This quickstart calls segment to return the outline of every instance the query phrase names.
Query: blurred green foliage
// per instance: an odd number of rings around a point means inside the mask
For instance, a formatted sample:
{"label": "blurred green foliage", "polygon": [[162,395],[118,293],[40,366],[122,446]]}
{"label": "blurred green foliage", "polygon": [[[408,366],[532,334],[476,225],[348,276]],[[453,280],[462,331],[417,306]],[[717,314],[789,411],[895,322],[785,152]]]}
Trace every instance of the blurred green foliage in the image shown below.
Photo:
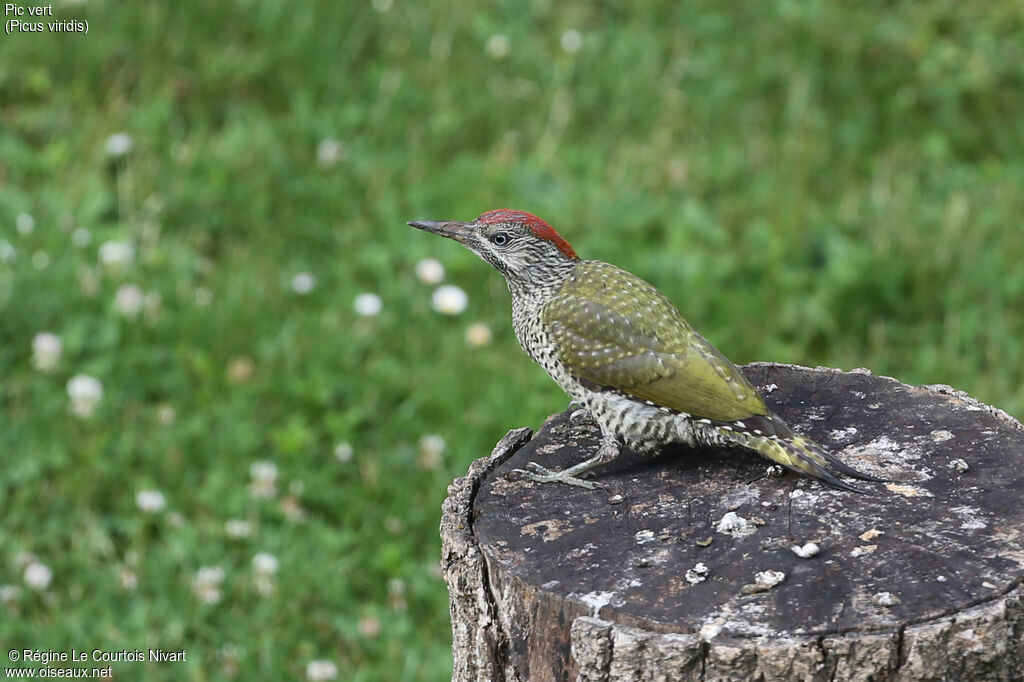
{"label": "blurred green foliage", "polygon": [[[602,2],[292,2],[272,1],[131,3],[92,0],[56,6],[56,16],[89,20],[89,34],[0,35],[0,587],[0,642],[11,648],[187,649],[188,663],[115,663],[116,675],[155,680],[283,679],[305,677],[310,660],[331,660],[344,680],[444,679],[451,671],[446,596],[437,572],[439,510],[446,485],[511,427],[538,424],[566,400],[516,346],[501,278],[456,245],[410,230],[407,218],[466,219],[498,206],[530,210],[550,220],[584,256],[610,260],[654,282],[730,358],[869,368],[911,383],[948,383],[1019,415],[1024,413],[1024,10],[1017,2],[655,2],[634,10]],[[450,318],[435,313],[413,266],[428,255],[444,261],[449,280],[471,293],[467,311]],[[105,392],[92,418],[71,416],[65,382],[80,372],[100,379]],[[32,337],[44,330],[60,336],[64,354],[51,373],[32,367]],[[219,602],[203,603],[194,580],[203,565],[223,568]],[[251,559],[262,551],[280,559],[270,594],[258,591]],[[136,256],[118,268],[99,264],[98,248],[109,240],[128,240]],[[250,466],[273,461],[279,476],[270,498],[253,495]],[[118,312],[116,291],[136,285],[149,302],[135,318]],[[51,584],[37,592],[22,579],[30,554],[53,571]],[[465,345],[466,327],[476,320],[490,325],[495,339],[484,349]],[[384,303],[377,317],[359,317],[352,306],[359,292],[375,292]],[[164,493],[167,509],[146,514],[135,495],[150,488]],[[449,443],[439,463],[417,443],[429,432]],[[119,156],[107,149],[118,132],[130,136],[131,150]],[[316,278],[312,292],[296,292],[292,277],[305,271]],[[231,519],[249,522],[249,535],[227,531]],[[338,443],[351,443],[351,461],[333,455]]]}

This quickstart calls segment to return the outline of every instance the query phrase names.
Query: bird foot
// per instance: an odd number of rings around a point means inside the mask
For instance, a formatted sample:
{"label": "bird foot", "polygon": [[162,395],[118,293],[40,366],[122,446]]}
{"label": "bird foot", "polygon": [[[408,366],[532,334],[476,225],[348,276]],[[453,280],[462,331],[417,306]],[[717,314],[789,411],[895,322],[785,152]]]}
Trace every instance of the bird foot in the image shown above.
{"label": "bird foot", "polygon": [[534,462],[528,462],[525,469],[514,469],[513,472],[525,478],[542,483],[563,483],[577,487],[592,490],[603,486],[594,482],[588,481],[575,475],[571,468],[563,471],[557,471],[546,468]]}

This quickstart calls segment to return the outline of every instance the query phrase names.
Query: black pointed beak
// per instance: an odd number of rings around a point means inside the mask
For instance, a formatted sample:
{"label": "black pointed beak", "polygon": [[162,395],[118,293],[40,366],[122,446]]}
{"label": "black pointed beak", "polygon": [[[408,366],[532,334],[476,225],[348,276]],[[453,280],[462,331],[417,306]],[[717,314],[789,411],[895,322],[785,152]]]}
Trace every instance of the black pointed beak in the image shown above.
{"label": "black pointed beak", "polygon": [[457,221],[410,221],[406,224],[419,229],[463,242],[468,233],[469,224]]}

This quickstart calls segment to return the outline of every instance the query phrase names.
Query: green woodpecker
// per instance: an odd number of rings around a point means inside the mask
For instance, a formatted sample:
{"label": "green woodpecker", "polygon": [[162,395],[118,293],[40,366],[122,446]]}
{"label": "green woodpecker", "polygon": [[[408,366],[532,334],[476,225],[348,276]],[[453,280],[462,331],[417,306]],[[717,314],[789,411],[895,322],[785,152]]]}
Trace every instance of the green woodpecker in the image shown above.
{"label": "green woodpecker", "polygon": [[458,241],[502,273],[511,292],[514,329],[521,346],[575,402],[587,410],[602,430],[602,442],[594,457],[558,472],[533,463],[521,473],[538,482],[560,482],[593,489],[594,484],[581,477],[592,469],[615,459],[623,445],[642,454],[655,454],[668,443],[744,446],[781,465],[819,479],[836,488],[861,492],[836,475],[879,481],[842,463],[813,441],[795,433],[773,413],[745,376],[686,321],[674,305],[652,285],[610,263],[579,259],[571,246],[548,223],[527,212],[503,209],[486,212],[470,222],[411,221],[408,225]]}

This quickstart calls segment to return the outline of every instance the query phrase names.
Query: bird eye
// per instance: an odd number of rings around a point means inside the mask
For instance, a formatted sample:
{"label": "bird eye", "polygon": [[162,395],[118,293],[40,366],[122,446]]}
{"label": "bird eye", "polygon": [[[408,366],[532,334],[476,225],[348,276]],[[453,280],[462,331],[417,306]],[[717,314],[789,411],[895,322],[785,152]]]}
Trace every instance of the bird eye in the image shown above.
{"label": "bird eye", "polygon": [[506,233],[502,232],[498,232],[490,237],[490,241],[494,244],[498,246],[502,246],[506,245],[509,241],[509,237]]}

